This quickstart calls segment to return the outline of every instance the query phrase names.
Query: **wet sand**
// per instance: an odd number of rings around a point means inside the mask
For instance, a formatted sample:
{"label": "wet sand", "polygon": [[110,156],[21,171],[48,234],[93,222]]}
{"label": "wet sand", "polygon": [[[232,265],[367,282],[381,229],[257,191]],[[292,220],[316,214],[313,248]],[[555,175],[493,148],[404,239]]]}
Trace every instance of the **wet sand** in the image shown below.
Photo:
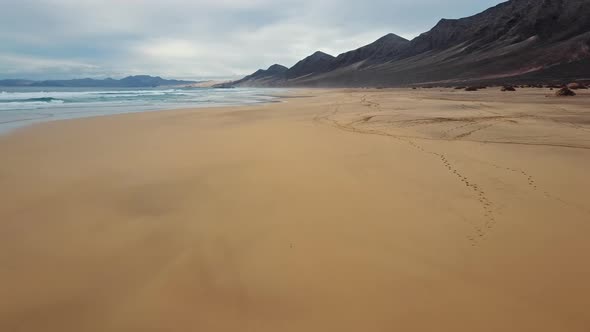
{"label": "wet sand", "polygon": [[232,108],[166,111],[51,122],[31,127],[0,138],[0,331],[86,332],[127,331],[553,331],[584,332],[590,330],[590,203],[590,91],[581,91],[573,98],[545,97],[552,92],[545,89],[525,89],[503,93],[494,88],[471,93],[446,89],[394,90],[299,90],[281,103]]}

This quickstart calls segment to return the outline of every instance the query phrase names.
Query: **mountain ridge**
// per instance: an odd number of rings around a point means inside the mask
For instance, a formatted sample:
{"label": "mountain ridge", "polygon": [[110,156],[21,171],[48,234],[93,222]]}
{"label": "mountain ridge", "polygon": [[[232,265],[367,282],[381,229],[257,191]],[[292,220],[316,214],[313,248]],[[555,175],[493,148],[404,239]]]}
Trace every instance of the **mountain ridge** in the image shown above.
{"label": "mountain ridge", "polygon": [[329,54],[325,53],[321,51],[316,51],[316,52],[300,61],[286,71],[285,75],[287,79],[294,79],[303,77],[310,74],[319,73],[328,68],[331,64],[336,58]]}
{"label": "mountain ridge", "polygon": [[[279,75],[266,78],[264,83],[251,79],[238,81],[234,86],[291,86],[336,87],[392,86],[431,84],[449,84],[503,80],[531,80],[553,82],[571,78],[571,73],[577,69],[579,78],[590,78],[590,68],[584,65],[590,58],[590,4],[588,0],[511,0],[499,4],[474,15],[457,19],[442,19],[430,30],[409,41],[393,34],[385,35],[374,42],[352,51],[346,52],[320,65],[316,62],[312,68],[297,69],[307,75]],[[569,73],[561,76],[559,68]],[[300,66],[308,57],[293,67]]]}
{"label": "mountain ridge", "polygon": [[96,79],[88,78],[64,80],[47,80],[39,81],[19,79],[12,79],[0,80],[0,86],[11,87],[115,87],[127,87],[131,88],[142,87],[150,87],[169,86],[186,85],[196,83],[196,81],[172,80],[164,79],[158,76],[140,75],[136,75],[132,76],[128,76],[119,80],[110,78],[102,79]]}

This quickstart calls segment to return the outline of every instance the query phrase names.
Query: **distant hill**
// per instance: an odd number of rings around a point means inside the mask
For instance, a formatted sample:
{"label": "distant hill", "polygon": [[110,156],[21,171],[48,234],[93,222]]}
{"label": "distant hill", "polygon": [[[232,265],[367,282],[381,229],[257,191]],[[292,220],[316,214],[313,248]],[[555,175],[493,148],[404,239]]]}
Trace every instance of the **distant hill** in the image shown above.
{"label": "distant hill", "polygon": [[458,19],[442,19],[435,27],[410,41],[393,34],[389,34],[370,44],[353,51],[344,53],[334,58],[324,54],[313,54],[282,74],[264,78],[264,82],[251,78],[233,82],[237,86],[303,86],[336,87],[423,85],[451,85],[472,82],[562,82],[573,79],[590,79],[590,0],[512,0],[500,4],[474,16]]}
{"label": "distant hill", "polygon": [[3,80],[0,80],[0,86],[9,86],[11,87],[26,86],[30,85],[35,82],[30,80],[16,79],[7,79]]}
{"label": "distant hill", "polygon": [[129,76],[119,80],[110,78],[99,80],[90,78],[66,80],[54,80],[36,81],[12,79],[10,80],[0,80],[0,86],[21,87],[98,87],[128,88],[143,87],[177,86],[198,83],[194,81],[172,80],[164,79],[160,77],[156,77],[145,75],[138,75],[136,76]]}

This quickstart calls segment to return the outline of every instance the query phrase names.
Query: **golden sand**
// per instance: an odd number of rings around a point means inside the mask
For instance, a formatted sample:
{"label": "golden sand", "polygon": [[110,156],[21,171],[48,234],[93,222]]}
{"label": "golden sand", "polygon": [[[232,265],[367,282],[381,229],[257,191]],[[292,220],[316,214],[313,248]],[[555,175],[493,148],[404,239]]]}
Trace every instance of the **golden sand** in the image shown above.
{"label": "golden sand", "polygon": [[402,90],[303,90],[281,103],[234,108],[167,111],[52,122],[21,130],[0,139],[0,331],[86,332],[131,331],[250,331],[254,332],[325,331],[483,331],[588,332],[590,323],[590,93],[582,91],[574,98],[547,97],[549,90],[524,89],[504,93],[491,89],[476,91]]}

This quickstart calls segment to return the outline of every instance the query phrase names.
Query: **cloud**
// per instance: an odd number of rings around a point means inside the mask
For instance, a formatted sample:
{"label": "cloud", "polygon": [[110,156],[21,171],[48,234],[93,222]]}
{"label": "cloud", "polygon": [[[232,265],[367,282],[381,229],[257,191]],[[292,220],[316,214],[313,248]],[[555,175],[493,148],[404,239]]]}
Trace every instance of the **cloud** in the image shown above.
{"label": "cloud", "polygon": [[[56,77],[93,75],[102,77],[139,73],[176,77],[226,76],[247,74],[259,68],[278,63],[290,66],[303,57],[319,49],[335,55],[362,46],[392,31],[409,39],[433,26],[441,17],[452,18],[473,14],[502,1],[498,0],[449,0],[445,2],[430,0],[367,0],[363,2],[342,0],[167,0],[4,0],[0,6],[0,39],[5,57],[11,56],[10,64],[0,63],[0,76]],[[30,60],[29,65],[22,61],[14,61],[15,57]]]}

